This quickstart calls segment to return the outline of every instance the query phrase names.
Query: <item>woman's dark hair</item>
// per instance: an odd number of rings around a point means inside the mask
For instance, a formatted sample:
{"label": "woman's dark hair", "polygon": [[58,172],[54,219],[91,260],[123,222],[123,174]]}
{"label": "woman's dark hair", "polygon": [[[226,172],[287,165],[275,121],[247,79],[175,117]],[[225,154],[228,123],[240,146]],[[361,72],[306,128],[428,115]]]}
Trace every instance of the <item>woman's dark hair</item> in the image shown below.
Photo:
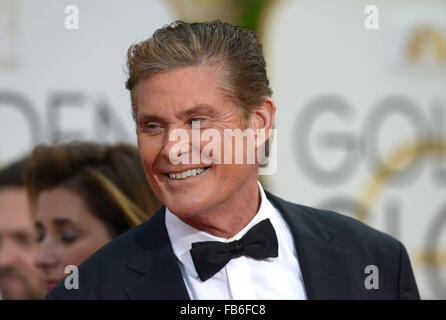
{"label": "woman's dark hair", "polygon": [[37,146],[33,151],[26,174],[26,185],[33,210],[35,209],[38,195],[43,191],[58,187],[66,188],[78,194],[84,201],[90,211],[106,225],[111,236],[115,237],[146,220],[160,207],[160,203],[147,184],[137,148],[126,144],[120,144],[111,146],[101,145],[96,143],[74,142],[73,143],[55,144],[50,146],[44,145]]}

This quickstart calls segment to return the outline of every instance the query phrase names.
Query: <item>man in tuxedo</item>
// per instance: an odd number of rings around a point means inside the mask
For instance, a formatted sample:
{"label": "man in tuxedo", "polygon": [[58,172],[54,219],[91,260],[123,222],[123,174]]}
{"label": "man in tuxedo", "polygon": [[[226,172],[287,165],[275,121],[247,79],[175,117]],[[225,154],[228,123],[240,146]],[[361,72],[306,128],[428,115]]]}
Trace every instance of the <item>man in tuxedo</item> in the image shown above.
{"label": "man in tuxedo", "polygon": [[[132,46],[128,50],[129,77],[125,85],[130,92],[133,112],[137,127],[138,144],[146,177],[152,189],[164,205],[150,220],[124,234],[101,249],[79,267],[79,289],[67,289],[62,282],[47,295],[48,299],[418,299],[419,295],[407,253],[403,245],[393,238],[349,217],[288,202],[264,190],[258,180],[258,169],[264,162],[258,151],[268,144],[270,135],[259,133],[272,131],[276,107],[272,99],[261,45],[254,33],[219,21],[192,24],[179,21],[155,31],[152,38]],[[241,137],[245,144],[234,147],[229,132],[253,132],[254,143],[249,143],[248,135]],[[255,150],[255,161],[250,162],[247,155]],[[242,162],[235,160],[241,154]]]}

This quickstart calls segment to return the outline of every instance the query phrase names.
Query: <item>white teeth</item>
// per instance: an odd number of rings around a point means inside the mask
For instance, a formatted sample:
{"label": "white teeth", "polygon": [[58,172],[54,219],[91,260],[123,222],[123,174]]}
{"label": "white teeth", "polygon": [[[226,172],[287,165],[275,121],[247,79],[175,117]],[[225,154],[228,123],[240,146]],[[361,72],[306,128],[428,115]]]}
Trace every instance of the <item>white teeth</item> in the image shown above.
{"label": "white teeth", "polygon": [[169,178],[172,179],[177,179],[177,180],[186,178],[190,176],[195,176],[200,174],[204,172],[206,170],[202,168],[198,168],[196,169],[192,169],[188,170],[178,173],[172,173],[168,174]]}

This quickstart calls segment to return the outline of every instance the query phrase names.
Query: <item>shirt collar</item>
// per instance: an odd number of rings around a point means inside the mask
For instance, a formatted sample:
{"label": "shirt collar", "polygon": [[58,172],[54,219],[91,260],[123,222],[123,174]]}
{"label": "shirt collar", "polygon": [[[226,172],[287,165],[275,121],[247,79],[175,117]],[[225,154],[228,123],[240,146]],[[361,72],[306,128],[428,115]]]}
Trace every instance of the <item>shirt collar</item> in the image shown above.
{"label": "shirt collar", "polygon": [[272,205],[267,198],[259,181],[258,184],[261,200],[259,210],[251,221],[243,229],[230,239],[227,239],[214,236],[208,233],[197,229],[184,222],[171,212],[166,205],[165,223],[174,253],[190,276],[198,278],[198,275],[196,271],[189,251],[193,242],[206,241],[215,241],[228,242],[238,240],[242,237],[256,224],[261,221],[271,217],[273,208]]}

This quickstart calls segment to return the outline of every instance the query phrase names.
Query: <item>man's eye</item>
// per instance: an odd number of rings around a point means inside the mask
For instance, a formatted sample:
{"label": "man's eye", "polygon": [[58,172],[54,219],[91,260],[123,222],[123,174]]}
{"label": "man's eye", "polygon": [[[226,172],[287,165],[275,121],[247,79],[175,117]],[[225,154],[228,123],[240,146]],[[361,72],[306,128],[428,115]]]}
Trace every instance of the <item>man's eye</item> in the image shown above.
{"label": "man's eye", "polygon": [[157,124],[151,123],[149,123],[145,125],[145,128],[150,129],[155,129],[159,128],[159,125]]}
{"label": "man's eye", "polygon": [[148,133],[158,133],[162,128],[162,126],[158,123],[148,122],[142,126],[142,131],[144,131]]}
{"label": "man's eye", "polygon": [[194,118],[190,119],[191,126],[192,125],[199,125],[206,119],[199,117]]}
{"label": "man's eye", "polygon": [[27,247],[31,246],[33,238],[32,237],[30,234],[20,234],[15,237],[18,243],[23,247]]}

